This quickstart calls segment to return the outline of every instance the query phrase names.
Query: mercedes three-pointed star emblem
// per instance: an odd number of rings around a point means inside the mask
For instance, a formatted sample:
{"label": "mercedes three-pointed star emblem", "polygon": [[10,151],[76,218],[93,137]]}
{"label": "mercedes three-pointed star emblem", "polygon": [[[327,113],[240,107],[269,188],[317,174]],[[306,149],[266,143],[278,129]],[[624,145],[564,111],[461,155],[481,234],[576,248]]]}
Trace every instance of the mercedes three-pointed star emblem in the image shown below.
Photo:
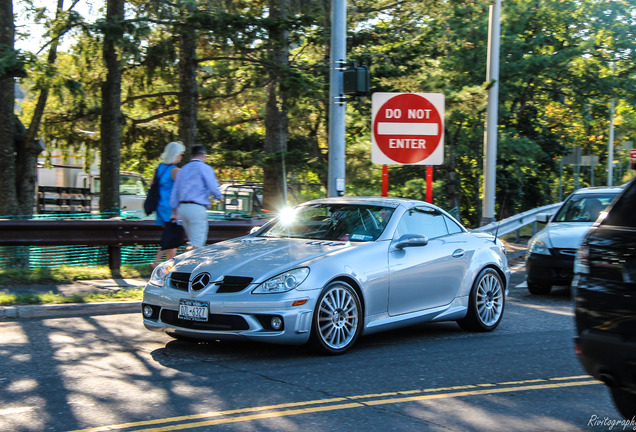
{"label": "mercedes three-pointed star emblem", "polygon": [[203,289],[208,286],[211,280],[211,276],[209,273],[203,272],[205,273],[200,273],[198,274],[192,279],[191,284],[191,289],[194,291],[198,291]]}

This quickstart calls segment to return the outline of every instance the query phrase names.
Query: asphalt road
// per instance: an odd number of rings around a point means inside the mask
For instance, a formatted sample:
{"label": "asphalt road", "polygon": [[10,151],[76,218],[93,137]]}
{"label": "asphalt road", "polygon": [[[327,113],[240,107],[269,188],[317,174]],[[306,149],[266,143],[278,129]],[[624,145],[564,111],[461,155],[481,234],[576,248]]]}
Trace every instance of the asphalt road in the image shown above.
{"label": "asphalt road", "polygon": [[144,330],[140,314],[90,315],[62,318],[24,319],[0,322],[0,431],[213,431],[529,431],[634,430],[633,425],[624,428],[605,387],[584,373],[573,352],[573,314],[568,290],[558,288],[550,297],[531,297],[520,284],[524,279],[523,266],[517,266],[503,321],[495,332],[484,334],[466,333],[453,323],[428,324],[363,337],[349,354],[333,357],[317,356],[300,347],[221,342],[194,344],[174,341],[165,335]]}

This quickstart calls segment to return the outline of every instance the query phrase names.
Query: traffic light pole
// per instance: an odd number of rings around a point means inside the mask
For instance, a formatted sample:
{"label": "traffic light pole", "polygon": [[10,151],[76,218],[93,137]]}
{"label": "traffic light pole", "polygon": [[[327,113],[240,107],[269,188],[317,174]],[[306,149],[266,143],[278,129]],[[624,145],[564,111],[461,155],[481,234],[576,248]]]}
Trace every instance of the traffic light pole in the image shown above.
{"label": "traffic light pole", "polygon": [[328,197],[343,196],[345,191],[345,113],[346,105],[343,90],[343,71],[346,66],[346,0],[331,0],[331,38],[330,57],[329,126],[328,181]]}
{"label": "traffic light pole", "polygon": [[488,59],[487,80],[491,82],[491,86],[489,91],[486,121],[483,165],[484,169],[483,200],[481,226],[487,225],[495,220],[496,165],[497,157],[497,135],[498,111],[499,68],[501,0],[495,0],[493,5],[490,6],[490,13]]}

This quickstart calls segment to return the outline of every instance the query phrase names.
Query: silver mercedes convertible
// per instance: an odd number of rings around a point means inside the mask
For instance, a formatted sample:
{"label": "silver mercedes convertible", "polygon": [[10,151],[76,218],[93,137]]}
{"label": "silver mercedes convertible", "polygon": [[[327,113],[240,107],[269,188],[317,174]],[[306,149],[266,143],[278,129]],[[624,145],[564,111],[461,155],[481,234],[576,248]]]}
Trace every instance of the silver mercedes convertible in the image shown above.
{"label": "silver mercedes convertible", "polygon": [[145,288],[142,309],[144,324],[147,329],[165,332],[174,338],[196,340],[242,339],[289,344],[309,344],[319,351],[330,354],[342,354],[353,346],[360,335],[424,322],[455,321],[465,330],[484,332],[495,330],[502,318],[510,273],[503,244],[492,235],[469,232],[447,213],[434,205],[410,199],[375,197],[344,197],[313,200],[281,213],[273,220],[246,236],[218,243],[179,255],[156,268]]}

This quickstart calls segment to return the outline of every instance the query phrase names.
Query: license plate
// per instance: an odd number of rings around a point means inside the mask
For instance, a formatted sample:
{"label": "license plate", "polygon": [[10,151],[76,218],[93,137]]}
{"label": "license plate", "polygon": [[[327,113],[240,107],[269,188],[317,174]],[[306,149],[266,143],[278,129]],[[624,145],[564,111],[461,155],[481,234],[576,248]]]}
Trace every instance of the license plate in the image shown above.
{"label": "license plate", "polygon": [[208,321],[209,302],[205,302],[192,300],[181,299],[179,305],[179,309],[178,318],[181,319],[193,321],[199,321],[203,322]]}

